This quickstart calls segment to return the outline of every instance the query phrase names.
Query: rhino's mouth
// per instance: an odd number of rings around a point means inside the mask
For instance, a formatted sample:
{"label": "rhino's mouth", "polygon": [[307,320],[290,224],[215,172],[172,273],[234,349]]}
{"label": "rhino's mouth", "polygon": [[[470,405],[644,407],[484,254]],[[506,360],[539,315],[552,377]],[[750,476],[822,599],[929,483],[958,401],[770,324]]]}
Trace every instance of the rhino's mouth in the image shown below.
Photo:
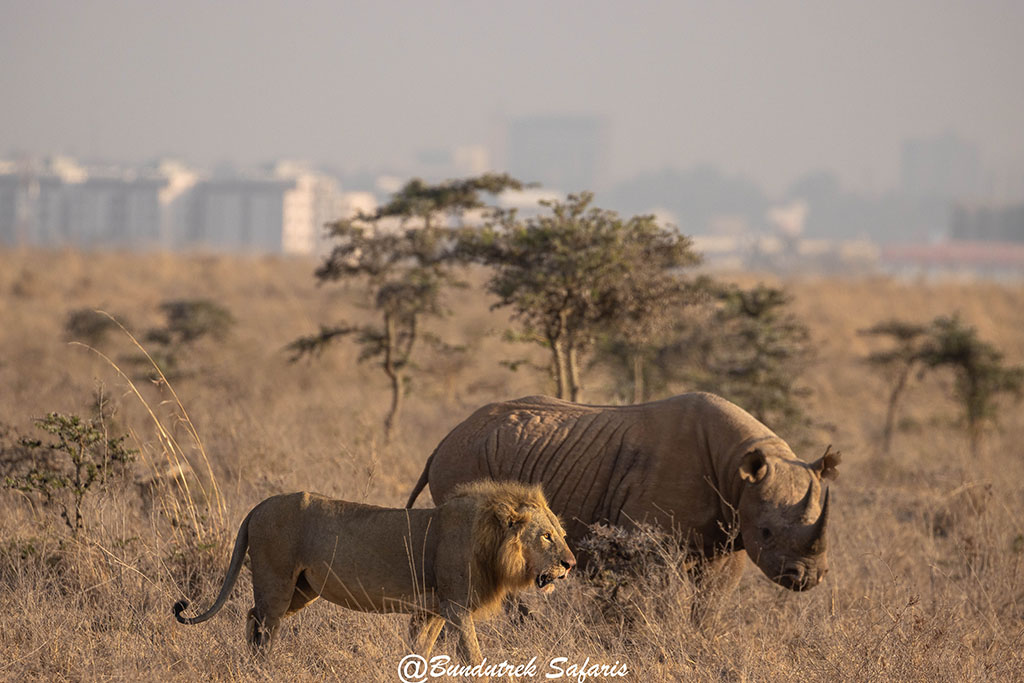
{"label": "rhino's mouth", "polygon": [[824,572],[808,572],[798,567],[788,567],[774,580],[780,585],[791,590],[801,592],[817,586],[820,582]]}
{"label": "rhino's mouth", "polygon": [[812,586],[810,582],[804,579],[784,574],[779,576],[776,580],[777,583],[790,590],[799,592],[806,590]]}

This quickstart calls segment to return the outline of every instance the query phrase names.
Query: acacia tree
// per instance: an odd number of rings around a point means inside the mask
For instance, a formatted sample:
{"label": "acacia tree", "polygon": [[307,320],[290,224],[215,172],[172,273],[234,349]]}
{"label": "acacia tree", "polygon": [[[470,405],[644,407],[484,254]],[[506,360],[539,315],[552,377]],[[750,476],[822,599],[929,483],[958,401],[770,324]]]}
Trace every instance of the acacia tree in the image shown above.
{"label": "acacia tree", "polygon": [[732,286],[719,287],[715,295],[718,301],[716,311],[703,333],[698,356],[698,367],[690,376],[700,389],[720,394],[743,407],[755,417],[777,431],[806,424],[808,420],[800,401],[810,394],[809,389],[798,385],[799,377],[809,364],[812,354],[808,327],[788,309],[791,298],[784,290],[760,284],[750,290]]}
{"label": "acacia tree", "polygon": [[929,333],[920,353],[921,360],[928,368],[949,367],[954,371],[954,392],[961,405],[971,452],[976,457],[979,453],[985,421],[994,421],[997,416],[997,396],[1007,392],[1020,398],[1024,384],[1024,366],[1006,367],[1003,362],[1004,355],[990,344],[978,338],[976,328],[963,324],[957,315],[935,318],[929,327]]}
{"label": "acacia tree", "polygon": [[[682,346],[681,339],[686,338],[693,308],[707,301],[708,281],[704,276],[691,281],[682,279],[674,269],[653,269],[641,275],[642,280],[629,283],[633,294],[622,308],[620,316],[611,322],[596,349],[596,361],[610,368],[631,391],[633,404],[650,399],[651,389],[663,387],[669,375],[658,361],[668,347]],[[693,253],[691,263],[696,263],[698,256]]]}
{"label": "acacia tree", "polygon": [[905,390],[913,369],[922,363],[922,341],[927,330],[927,326],[894,319],[878,323],[858,333],[862,335],[889,338],[893,345],[885,350],[871,352],[866,359],[868,363],[886,376],[890,384],[885,423],[883,430],[883,451],[887,456],[890,452],[898,404]]}
{"label": "acacia tree", "polygon": [[540,202],[550,212],[521,220],[515,211],[496,211],[495,220],[482,230],[464,233],[462,244],[465,253],[494,269],[487,289],[498,297],[497,307],[512,307],[513,317],[520,325],[521,337],[543,345],[551,353],[550,365],[559,397],[579,402],[582,390],[580,374],[581,361],[605,326],[632,325],[638,330],[649,323],[648,316],[657,307],[656,295],[665,295],[676,287],[669,270],[696,262],[689,238],[659,225],[653,216],[646,215],[623,219],[617,213],[591,206],[592,193],[570,194],[565,201],[547,200]]}
{"label": "acacia tree", "polygon": [[523,184],[507,175],[487,174],[477,177],[431,185],[417,179],[410,181],[385,204],[371,214],[360,213],[352,218],[337,221],[327,226],[336,243],[323,264],[314,272],[318,282],[355,281],[362,284],[368,305],[379,316],[377,324],[340,323],[321,327],[318,333],[298,338],[288,346],[294,361],[304,356],[317,355],[334,340],[350,335],[361,346],[360,361],[375,360],[389,381],[391,400],[384,422],[385,436],[390,438],[400,413],[414,353],[420,342],[428,342],[440,348],[448,348],[438,337],[422,332],[422,318],[445,315],[443,297],[446,287],[462,285],[454,270],[466,259],[457,247],[457,236],[467,212],[485,208],[483,194],[495,195],[507,189],[522,189]]}
{"label": "acacia tree", "polygon": [[110,432],[112,412],[101,390],[96,396],[94,416],[89,418],[52,412],[36,421],[36,427],[53,437],[48,443],[40,439],[22,438],[11,444],[5,443],[9,437],[6,430],[0,424],[0,474],[0,488],[9,488],[41,496],[45,505],[56,511],[74,536],[85,527],[83,511],[90,491],[103,490],[112,483],[127,479],[136,451],[123,445],[128,435],[113,436]]}
{"label": "acacia tree", "polygon": [[222,342],[226,339],[235,323],[234,317],[226,307],[207,299],[164,300],[159,307],[165,318],[164,325],[148,329],[143,336],[148,348],[148,352],[128,356],[126,360],[139,368],[143,376],[153,381],[162,382],[161,378],[170,380],[182,378],[192,374],[187,362],[200,340],[207,338]]}

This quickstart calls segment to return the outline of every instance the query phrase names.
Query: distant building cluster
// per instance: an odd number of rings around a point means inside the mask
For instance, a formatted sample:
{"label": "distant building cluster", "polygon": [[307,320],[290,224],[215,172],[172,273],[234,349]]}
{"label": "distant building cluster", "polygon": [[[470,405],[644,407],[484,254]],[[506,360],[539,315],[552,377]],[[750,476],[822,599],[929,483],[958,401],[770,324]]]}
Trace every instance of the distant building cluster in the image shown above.
{"label": "distant building cluster", "polygon": [[[71,246],[87,248],[199,249],[321,255],[329,248],[324,225],[360,212],[372,213],[382,199],[398,191],[413,176],[432,183],[500,169],[532,185],[523,191],[504,193],[494,201],[526,218],[548,211],[539,201],[564,198],[566,192],[596,191],[598,204],[625,215],[650,214],[692,236],[710,267],[819,272],[961,273],[1024,277],[1024,165],[985,166],[977,147],[950,133],[904,142],[898,185],[877,192],[847,189],[832,171],[814,171],[797,180],[778,197],[768,196],[752,181],[705,164],[685,169],[667,167],[608,185],[605,166],[609,132],[607,122],[598,116],[552,116],[513,117],[504,128],[504,146],[475,144],[422,150],[413,160],[382,168],[328,173],[302,163],[282,161],[253,170],[204,172],[170,160],[133,168],[86,165],[68,157],[0,162],[0,246]],[[416,222],[383,221],[383,228],[415,227]]]}
{"label": "distant building cluster", "polygon": [[129,168],[85,166],[70,158],[58,157],[41,163],[0,161],[0,244],[11,246],[73,246],[89,248],[128,248],[203,249],[304,254],[317,253],[324,248],[324,225],[359,210],[374,210],[376,200],[365,193],[343,193],[337,179],[296,162],[279,162],[258,172],[205,174],[168,160],[150,166]]}
{"label": "distant building cluster", "polygon": [[959,202],[953,205],[950,230],[950,237],[955,240],[993,242],[1012,242],[1024,244],[1024,203],[999,204],[979,202],[970,203]]}

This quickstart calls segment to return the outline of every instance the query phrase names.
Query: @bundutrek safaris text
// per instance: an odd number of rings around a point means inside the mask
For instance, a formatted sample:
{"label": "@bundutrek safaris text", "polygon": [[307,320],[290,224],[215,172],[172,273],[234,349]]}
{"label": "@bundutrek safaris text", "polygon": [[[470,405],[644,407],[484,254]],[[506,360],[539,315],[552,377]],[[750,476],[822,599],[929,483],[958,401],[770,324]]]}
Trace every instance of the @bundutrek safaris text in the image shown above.
{"label": "@bundutrek safaris text", "polygon": [[526,663],[514,664],[504,660],[498,663],[489,663],[485,657],[481,663],[474,665],[453,663],[449,656],[437,655],[428,660],[419,655],[411,654],[402,659],[398,668],[399,678],[402,683],[423,683],[431,679],[444,677],[537,678],[544,680],[566,680],[581,683],[591,679],[625,678],[629,673],[627,664],[617,660],[612,664],[592,663],[589,657],[580,662],[572,662],[566,657],[554,657],[547,662],[544,669],[535,656]]}

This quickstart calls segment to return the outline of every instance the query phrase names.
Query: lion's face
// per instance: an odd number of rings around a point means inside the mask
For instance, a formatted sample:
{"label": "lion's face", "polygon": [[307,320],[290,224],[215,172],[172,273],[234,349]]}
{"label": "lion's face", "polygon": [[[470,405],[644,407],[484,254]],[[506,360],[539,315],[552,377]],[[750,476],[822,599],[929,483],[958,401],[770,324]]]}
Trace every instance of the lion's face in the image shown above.
{"label": "lion's face", "polygon": [[474,532],[477,576],[486,577],[484,582],[504,592],[522,590],[532,583],[545,592],[553,590],[555,580],[565,578],[577,562],[566,543],[566,534],[556,515],[550,509],[540,486],[511,481],[480,480],[459,486],[455,495],[443,505],[450,505],[456,498],[463,497],[477,500]]}
{"label": "lion's face", "polygon": [[565,532],[556,516],[546,506],[542,508],[531,507],[521,511],[522,516],[518,536],[526,564],[526,572],[535,585],[545,593],[554,590],[554,580],[566,578],[571,570],[576,564],[576,559],[567,546]]}

